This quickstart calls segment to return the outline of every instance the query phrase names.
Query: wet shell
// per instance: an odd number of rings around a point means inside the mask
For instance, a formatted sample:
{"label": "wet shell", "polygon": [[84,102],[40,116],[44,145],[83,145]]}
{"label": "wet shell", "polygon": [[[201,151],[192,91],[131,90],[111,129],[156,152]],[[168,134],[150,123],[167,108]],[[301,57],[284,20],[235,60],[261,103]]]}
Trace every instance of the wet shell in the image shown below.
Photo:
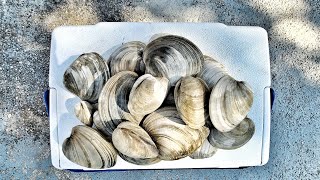
{"label": "wet shell", "polygon": [[155,144],[152,140],[151,138],[145,130],[138,125],[134,123],[127,121],[119,124],[112,134],[112,141],[116,149],[121,153],[126,156],[133,158],[155,158],[158,156],[159,152]]}
{"label": "wet shell", "polygon": [[201,146],[203,142],[207,137],[209,133],[209,129],[204,126],[198,129],[193,129],[188,126],[183,122],[178,113],[175,107],[164,107],[157,110],[146,117],[142,124],[142,126],[148,133],[150,135],[157,146],[159,151],[159,158],[163,160],[176,160],[188,156]]}
{"label": "wet shell", "polygon": [[161,36],[155,39],[147,45],[144,51],[143,56],[143,60],[146,66],[146,73],[152,74],[153,76],[160,77],[165,77],[170,80],[170,85],[174,86],[178,80],[182,77],[189,75],[194,75],[200,72],[204,62],[203,56],[201,52],[197,46],[187,39],[183,37],[172,35],[164,35],[166,36]]}
{"label": "wet shell", "polygon": [[84,124],[91,127],[93,122],[92,116],[93,112],[93,108],[90,103],[89,103],[85,101],[82,101],[75,105],[74,111],[77,118]]}
{"label": "wet shell", "polygon": [[255,127],[254,123],[251,119],[247,118],[245,118],[239,125],[230,131],[228,132],[221,132],[214,128],[210,129],[210,134],[208,138],[209,142],[214,146],[220,149],[225,149],[230,150],[238,148],[242,146],[248,142],[252,137],[255,131]]}
{"label": "wet shell", "polygon": [[119,156],[126,161],[132,163],[132,164],[141,165],[149,165],[157,163],[161,161],[162,160],[157,157],[155,158],[132,158],[121,153],[119,153]]}
{"label": "wet shell", "polygon": [[198,129],[205,125],[205,120],[208,113],[207,109],[208,105],[208,89],[205,84],[201,79],[192,77],[188,76],[184,77],[176,84],[174,94],[175,103],[178,111],[182,119],[186,124],[192,128]]}
{"label": "wet shell", "polygon": [[128,109],[127,105],[129,98],[129,94],[134,83],[137,80],[138,76],[135,72],[127,71],[122,71],[111,77],[106,84],[103,89],[101,93],[99,98],[99,102],[98,106],[100,118],[99,117],[98,122],[94,121],[97,128],[106,135],[110,137],[113,131],[123,120],[127,120],[139,124],[142,118],[143,117],[136,117],[131,114]]}
{"label": "wet shell", "polygon": [[204,56],[204,62],[203,67],[201,71],[197,76],[198,77],[205,81],[205,82],[209,88],[211,90],[222,77],[228,75],[227,72],[222,64],[212,58],[208,56]]}
{"label": "wet shell", "polygon": [[138,78],[138,79],[134,84],[129,97],[128,108],[131,114],[135,115],[142,116],[149,114],[159,108],[163,102],[166,96],[168,90],[169,84],[169,80],[163,77],[161,78],[154,77],[150,74],[146,74],[142,76]]}
{"label": "wet shell", "polygon": [[110,77],[109,69],[107,64],[99,54],[93,52],[91,53],[86,53],[79,56],[70,66],[64,73],[63,82],[66,88],[71,92],[76,95],[81,99],[90,102],[96,102],[102,89],[104,85]]}
{"label": "wet shell", "polygon": [[126,43],[122,45],[113,52],[110,57],[108,61],[109,63],[111,72],[111,76],[112,76],[119,72],[124,71],[133,71],[137,73],[138,74],[144,74],[145,70],[145,66],[143,61],[142,59],[143,49],[145,48],[145,44],[141,42],[137,41],[132,41]]}
{"label": "wet shell", "polygon": [[71,136],[65,140],[62,146],[62,150],[65,156],[71,161],[75,163],[88,168],[101,169],[108,168],[114,166],[116,162],[117,154],[115,149],[112,144],[105,139],[102,134],[92,128],[87,126],[79,125],[73,128],[72,131]]}
{"label": "wet shell", "polygon": [[253,93],[249,85],[245,82],[241,81],[237,81],[230,76],[225,76],[220,79],[212,90],[210,97],[209,104],[209,112],[211,121],[215,128],[222,132],[226,132],[231,130],[237,126],[246,116],[250,110],[253,103]]}
{"label": "wet shell", "polygon": [[208,140],[206,139],[200,147],[192,154],[189,156],[193,159],[202,159],[211,157],[215,154],[218,149],[210,144]]}

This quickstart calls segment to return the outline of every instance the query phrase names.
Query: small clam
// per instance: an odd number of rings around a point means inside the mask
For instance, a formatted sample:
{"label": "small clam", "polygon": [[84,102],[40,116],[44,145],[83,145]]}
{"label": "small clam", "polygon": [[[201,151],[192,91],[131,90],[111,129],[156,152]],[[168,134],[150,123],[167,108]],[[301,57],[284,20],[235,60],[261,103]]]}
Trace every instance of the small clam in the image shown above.
{"label": "small clam", "polygon": [[203,142],[207,137],[209,133],[209,129],[204,126],[198,129],[193,129],[186,125],[181,119],[175,107],[163,107],[148,115],[143,122],[142,127],[146,130],[153,140],[157,146],[159,151],[159,158],[163,160],[176,160],[190,155],[197,149],[201,146]]}
{"label": "small clam", "polygon": [[222,64],[212,58],[208,56],[204,56],[204,62],[203,67],[201,71],[197,76],[198,77],[205,81],[205,82],[209,88],[210,91],[222,77],[228,75],[227,72]]}
{"label": "small clam", "polygon": [[164,100],[168,91],[169,83],[168,79],[167,79],[163,77],[154,77],[150,74],[146,74],[142,76],[138,78],[138,79],[134,84],[130,93],[129,97],[128,108],[131,114],[135,115],[142,116],[149,114],[159,108]]}
{"label": "small clam", "polygon": [[105,85],[100,95],[98,105],[98,109],[100,118],[95,119],[99,122],[94,121],[97,128],[107,136],[111,137],[113,131],[123,120],[127,120],[139,124],[143,117],[137,117],[131,114],[130,113],[127,106],[129,98],[129,94],[134,83],[137,80],[138,76],[135,72],[129,71],[123,71],[118,73],[111,77]]}
{"label": "small clam", "polygon": [[91,103],[97,101],[100,93],[104,85],[107,81],[110,76],[109,69],[107,64],[99,54],[93,52],[91,53],[86,53],[79,56],[70,66],[65,72],[63,78],[63,82],[65,86],[69,91],[78,96],[83,100],[87,101]]}
{"label": "small clam", "polygon": [[208,138],[209,142],[215,147],[219,148],[220,149],[225,149],[229,150],[238,148],[242,146],[248,142],[252,137],[255,131],[255,127],[254,123],[251,119],[247,118],[246,118],[240,122],[240,124],[230,131],[228,132],[221,132],[214,128],[215,127],[211,128],[209,137]]}
{"label": "small clam", "polygon": [[190,75],[194,75],[200,72],[201,68],[202,68],[204,59],[202,54],[198,47],[189,40],[183,37],[178,36],[174,35],[165,35],[157,38],[150,42],[146,47],[143,54],[143,60],[146,66],[146,73],[152,74],[154,76],[166,77],[170,81],[170,85],[174,86],[179,79],[184,76]]}
{"label": "small clam", "polygon": [[94,129],[87,126],[80,125],[73,127],[70,137],[65,140],[62,146],[62,150],[65,156],[71,161],[75,163],[88,168],[101,169],[108,168],[114,166],[116,162],[117,154],[115,149],[112,144],[105,139],[104,136]]}
{"label": "small clam", "polygon": [[206,139],[200,147],[189,156],[193,159],[202,159],[211,157],[215,154],[218,149],[210,144],[208,140]]}
{"label": "small clam", "polygon": [[226,132],[231,130],[235,128],[246,116],[250,110],[253,103],[253,93],[249,85],[245,82],[241,81],[237,81],[233,78],[228,75],[223,77],[217,82],[215,86],[212,90],[209,101],[209,112],[211,121],[215,128],[222,132]]}
{"label": "small clam", "polygon": [[113,52],[110,57],[108,61],[110,66],[111,73],[111,77],[112,76],[119,72],[124,71],[133,71],[137,73],[138,74],[144,74],[145,68],[145,67],[144,63],[142,59],[143,49],[145,48],[145,44],[141,42],[137,41],[132,41],[126,43],[122,45]]}
{"label": "small clam", "polygon": [[76,104],[74,109],[76,117],[84,124],[91,127],[93,122],[92,116],[93,112],[93,108],[90,103],[89,103],[85,101],[82,101],[77,104]]}
{"label": "small clam", "polygon": [[205,120],[208,114],[207,110],[208,100],[207,102],[208,96],[208,89],[205,84],[201,79],[192,77],[193,76],[188,76],[180,79],[175,87],[174,96],[176,106],[179,113],[182,119],[186,124],[192,128],[196,129],[200,128],[205,125]]}
{"label": "small clam", "polygon": [[152,140],[151,138],[145,130],[138,125],[134,123],[127,121],[119,124],[112,134],[112,141],[115,147],[120,153],[129,158],[140,160],[138,159],[145,159],[143,160],[157,158],[159,153],[159,152],[155,144]]}

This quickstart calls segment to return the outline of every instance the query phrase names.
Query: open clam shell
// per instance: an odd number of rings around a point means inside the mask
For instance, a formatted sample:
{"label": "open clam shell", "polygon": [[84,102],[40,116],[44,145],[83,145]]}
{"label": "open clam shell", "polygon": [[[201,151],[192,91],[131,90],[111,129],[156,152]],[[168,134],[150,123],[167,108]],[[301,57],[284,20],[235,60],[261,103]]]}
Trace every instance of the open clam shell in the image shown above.
{"label": "open clam shell", "polygon": [[126,43],[122,45],[113,52],[110,57],[108,61],[110,66],[111,76],[112,76],[119,72],[124,71],[133,71],[137,73],[138,74],[144,74],[145,70],[145,66],[143,61],[142,59],[143,49],[145,48],[145,44],[139,41],[132,41]]}
{"label": "open clam shell", "polygon": [[198,129],[205,125],[205,120],[208,113],[207,109],[208,103],[208,89],[205,84],[201,79],[192,77],[193,76],[188,76],[180,79],[175,87],[174,94],[175,103],[178,111],[182,119],[186,124],[192,128]]}
{"label": "open clam shell", "polygon": [[213,146],[209,143],[208,139],[206,139],[200,147],[189,156],[190,157],[193,159],[203,159],[211,157],[217,152],[218,148],[217,148]]}
{"label": "open clam shell", "polygon": [[62,150],[65,156],[71,161],[75,163],[88,168],[101,169],[108,168],[114,166],[116,162],[117,157],[117,153],[113,145],[104,138],[103,135],[94,129],[87,126],[79,125],[73,128],[72,131],[71,136],[65,140],[62,146]]}
{"label": "open clam shell", "polygon": [[163,160],[176,160],[188,156],[201,146],[203,142],[207,137],[209,133],[209,129],[204,126],[198,129],[191,128],[184,123],[180,117],[175,107],[163,107],[148,115],[142,123],[142,127],[146,130],[153,140],[157,146],[159,151],[159,158]]}
{"label": "open clam shell", "polygon": [[135,115],[142,116],[149,114],[159,108],[163,102],[166,96],[168,90],[169,84],[169,80],[163,77],[153,77],[153,76],[149,74],[145,74],[137,79],[137,80],[134,84],[129,96],[128,108],[131,114]]}
{"label": "open clam shell", "polygon": [[137,117],[131,114],[130,113],[127,106],[129,98],[129,94],[131,90],[134,83],[138,77],[137,73],[130,71],[122,71],[111,77],[105,85],[101,93],[99,98],[98,109],[100,118],[93,118],[98,122],[94,121],[97,128],[102,132],[108,136],[111,137],[113,131],[123,120],[127,120],[139,124],[142,118],[143,117]]}
{"label": "open clam shell", "polygon": [[197,76],[198,77],[205,81],[206,84],[210,90],[211,90],[222,77],[228,75],[226,70],[222,64],[212,58],[208,56],[204,56],[204,62],[203,67],[201,71]]}
{"label": "open clam shell", "polygon": [[82,101],[75,105],[74,111],[77,118],[84,124],[91,127],[93,123],[93,108],[91,104],[85,101]]}
{"label": "open clam shell", "polygon": [[231,130],[235,128],[248,114],[253,103],[253,93],[250,87],[246,82],[242,81],[238,81],[228,75],[221,78],[216,84],[212,90],[209,101],[209,112],[211,121],[215,128],[222,132],[226,132]]}
{"label": "open clam shell", "polygon": [[145,158],[143,159],[150,158],[155,158],[158,156],[159,152],[155,144],[152,140],[151,138],[145,130],[138,125],[134,123],[127,121],[119,124],[112,134],[112,141],[116,149],[121,153],[126,156],[133,158]]}
{"label": "open clam shell", "polygon": [[66,88],[71,92],[76,95],[81,99],[92,103],[97,101],[100,93],[104,85],[110,77],[109,69],[107,64],[99,54],[93,52],[91,53],[86,53],[79,56],[70,66],[65,72],[63,78],[63,82]]}
{"label": "open clam shell", "polygon": [[242,146],[248,142],[252,137],[255,131],[255,127],[254,123],[251,119],[247,118],[244,119],[244,120],[240,122],[240,124],[230,131],[228,132],[221,132],[215,128],[214,127],[210,129],[210,134],[208,138],[209,142],[215,147],[222,149],[230,150],[238,148]]}
{"label": "open clam shell", "polygon": [[202,54],[198,47],[189,40],[183,37],[178,36],[174,35],[165,35],[157,38],[150,42],[146,47],[143,54],[143,60],[146,66],[146,73],[152,74],[153,76],[160,77],[165,77],[170,80],[170,85],[174,86],[179,79],[184,76],[190,75],[194,75],[200,72],[201,68],[202,68],[204,59]]}

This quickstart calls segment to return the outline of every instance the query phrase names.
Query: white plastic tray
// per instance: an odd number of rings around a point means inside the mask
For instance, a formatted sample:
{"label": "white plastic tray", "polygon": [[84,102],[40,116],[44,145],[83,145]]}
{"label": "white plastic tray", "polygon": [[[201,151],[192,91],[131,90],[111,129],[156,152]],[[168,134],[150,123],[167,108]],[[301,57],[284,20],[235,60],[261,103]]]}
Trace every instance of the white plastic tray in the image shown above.
{"label": "white plastic tray", "polygon": [[138,40],[147,43],[151,36],[157,33],[168,33],[182,36],[187,38],[196,44],[201,50],[203,54],[208,55],[223,63],[231,75],[237,79],[247,81],[253,89],[254,93],[254,102],[251,110],[248,116],[254,121],[256,129],[255,133],[251,140],[241,148],[234,150],[219,150],[213,157],[206,159],[195,160],[188,157],[175,161],[162,161],[153,165],[142,166],[129,163],[123,160],[118,156],[116,165],[106,170],[123,169],[164,169],[187,168],[235,168],[247,166],[255,166],[264,165],[269,160],[270,126],[270,90],[271,82],[269,53],[267,32],[263,29],[259,27],[228,26],[218,23],[130,23],[107,22],[89,26],[69,26],[56,28],[52,34],[50,62],[49,85],[51,89],[50,94],[50,135],[52,164],[57,168],[64,169],[92,170],[80,166],[68,160],[62,152],[62,142],[70,135],[72,127],[81,124],[76,118],[73,112],[73,106],[81,100],[66,90],[62,81],[65,70],[80,54],[87,52],[97,52],[107,59],[112,52],[121,44],[129,41]]}

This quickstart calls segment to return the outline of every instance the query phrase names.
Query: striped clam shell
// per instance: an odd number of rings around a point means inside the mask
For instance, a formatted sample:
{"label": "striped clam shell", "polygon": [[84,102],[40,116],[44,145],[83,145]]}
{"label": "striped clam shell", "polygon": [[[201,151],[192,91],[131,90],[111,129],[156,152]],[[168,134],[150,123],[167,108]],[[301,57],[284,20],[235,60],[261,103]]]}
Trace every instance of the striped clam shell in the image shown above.
{"label": "striped clam shell", "polygon": [[92,103],[97,101],[99,97],[101,91],[105,83],[106,83],[110,76],[108,65],[98,53],[93,52],[91,53],[86,53],[79,56],[67,69],[64,74],[63,79],[64,86],[71,92],[76,95],[81,99]]}

